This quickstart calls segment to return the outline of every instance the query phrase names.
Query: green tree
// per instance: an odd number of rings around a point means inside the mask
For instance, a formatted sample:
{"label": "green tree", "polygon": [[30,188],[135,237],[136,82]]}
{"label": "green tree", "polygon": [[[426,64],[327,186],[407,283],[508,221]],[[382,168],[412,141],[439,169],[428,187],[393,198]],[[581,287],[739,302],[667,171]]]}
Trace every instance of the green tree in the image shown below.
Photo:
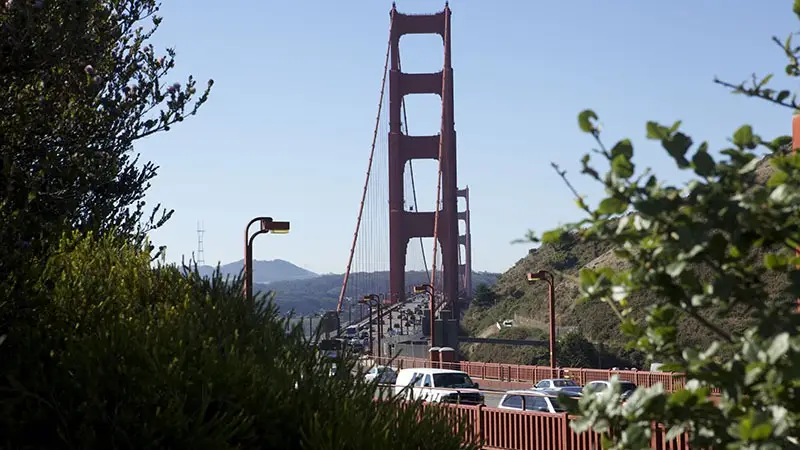
{"label": "green tree", "polygon": [[0,3],[0,187],[0,245],[8,254],[0,268],[0,282],[7,281],[10,269],[19,266],[10,258],[16,249],[21,262],[30,257],[41,258],[64,231],[73,230],[104,232],[111,230],[139,239],[169,218],[171,211],[145,210],[144,194],[158,169],[152,162],[142,162],[132,153],[134,141],[171,127],[196,111],[206,101],[210,86],[198,94],[195,80],[191,76],[183,83],[167,81],[168,74],[175,65],[175,52],[169,48],[162,57],[148,42],[161,21],[156,0],[97,0],[75,1],[51,0],[7,0]]}
{"label": "green tree", "polygon": [[484,283],[477,285],[474,291],[473,296],[472,305],[482,308],[487,308],[492,306],[496,303],[496,298],[495,294],[491,288],[491,287]]}
{"label": "green tree", "polygon": [[165,130],[193,114],[207,100],[211,83],[200,93],[192,76],[182,83],[168,81],[169,73],[175,65],[175,52],[169,48],[162,57],[148,42],[160,23],[157,0],[8,0],[0,2],[0,249],[0,339],[11,322],[22,320],[41,302],[46,302],[35,287],[42,265],[63,233],[74,230],[117,233],[141,243],[147,232],[163,224],[173,212],[156,207],[147,211],[143,197],[158,169],[152,162],[143,162],[132,152],[136,140]]}
{"label": "green tree", "polygon": [[[595,112],[587,109],[578,116],[579,127],[595,139],[600,157],[611,165],[604,176],[592,165],[588,153],[583,159],[583,173],[605,186],[606,196],[595,209],[589,206],[570,185],[563,172],[555,165],[588,217],[580,222],[566,226],[586,240],[613,243],[616,255],[628,263],[629,270],[584,269],[580,272],[581,300],[606,302],[619,316],[622,330],[630,337],[632,346],[647,354],[650,360],[668,362],[666,369],[686,372],[686,391],[665,394],[661,386],[639,390],[621,407],[617,388],[601,396],[587,396],[580,401],[582,418],[572,423],[577,431],[592,429],[604,433],[606,446],[616,449],[650,449],[650,421],[664,422],[672,436],[688,429],[694,448],[763,449],[798,448],[800,412],[800,315],[791,313],[800,294],[800,260],[794,252],[800,241],[800,156],[789,152],[792,138],[784,136],[773,139],[762,138],[747,124],[734,131],[730,146],[715,153],[680,130],[680,122],[667,126],[651,121],[646,124],[647,138],[659,141],[680,169],[693,172],[693,179],[681,187],[665,183],[648,170],[638,171],[633,162],[634,146],[627,138],[609,146],[602,141]],[[770,75],[747,84],[733,84],[714,80],[740,94],[759,98],[794,111],[799,107],[791,91],[770,88]],[[686,315],[715,335],[717,340],[705,349],[683,348],[677,344],[677,320]],[[741,334],[716,326],[714,317],[743,306],[752,314],[752,324]],[[784,40],[773,38],[789,59],[784,71],[791,77],[800,77],[800,50],[789,37]],[[644,290],[658,293],[658,299],[644,311],[633,311],[627,299]],[[767,298],[765,287],[767,278],[778,273],[788,281],[781,298]],[[772,175],[766,184],[756,178],[755,169],[771,165]],[[543,234],[543,241],[557,240],[565,228]],[[713,387],[719,389],[722,398],[716,406],[709,396]],[[733,356],[729,358],[716,357],[722,347]],[[762,162],[756,152],[763,149],[770,153]],[[759,252],[767,252],[761,262],[751,257]],[[800,2],[795,1],[794,12],[800,18]]]}
{"label": "green tree", "polygon": [[556,344],[557,357],[559,366],[563,367],[586,368],[596,368],[600,358],[596,347],[583,336],[581,334],[573,332],[559,338]]}

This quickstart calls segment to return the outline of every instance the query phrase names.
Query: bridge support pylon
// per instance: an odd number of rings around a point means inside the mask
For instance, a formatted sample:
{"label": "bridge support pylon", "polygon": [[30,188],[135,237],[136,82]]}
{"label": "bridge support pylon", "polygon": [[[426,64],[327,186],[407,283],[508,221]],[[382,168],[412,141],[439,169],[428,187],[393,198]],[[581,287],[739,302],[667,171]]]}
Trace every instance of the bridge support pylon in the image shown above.
{"label": "bridge support pylon", "polygon": [[[391,11],[389,101],[389,223],[390,291],[392,302],[404,301],[406,293],[405,278],[408,242],[413,238],[437,237],[441,248],[442,264],[441,287],[437,286],[437,291],[442,294],[449,310],[457,311],[459,291],[459,240],[457,194],[456,135],[454,127],[453,72],[451,63],[450,10],[447,4],[443,11],[435,14],[421,15],[407,15],[398,12],[394,6]],[[441,205],[437,222],[433,212],[404,211],[404,171],[408,161],[419,159],[438,159],[441,153]],[[444,50],[444,68],[438,73],[403,73],[400,68],[399,43],[401,37],[407,34],[437,34],[442,37]],[[439,135],[427,136],[411,136],[403,134],[401,128],[403,96],[410,94],[438,94],[442,101],[442,122]],[[438,221],[438,230],[433,229]]]}

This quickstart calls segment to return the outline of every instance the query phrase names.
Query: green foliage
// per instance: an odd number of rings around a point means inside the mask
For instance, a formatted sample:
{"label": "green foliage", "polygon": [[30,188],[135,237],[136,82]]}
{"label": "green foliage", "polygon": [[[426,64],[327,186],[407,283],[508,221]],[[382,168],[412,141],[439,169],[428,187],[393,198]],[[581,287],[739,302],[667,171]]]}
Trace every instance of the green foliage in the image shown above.
{"label": "green foliage", "polygon": [[[648,170],[637,172],[633,160],[633,147],[627,139],[608,149],[595,125],[598,115],[588,109],[579,115],[580,128],[594,137],[602,158],[610,163],[610,170],[603,176],[591,165],[589,154],[583,158],[583,173],[604,185],[607,196],[596,209],[580,202],[588,218],[549,234],[577,231],[585,241],[613,245],[616,257],[626,262],[626,270],[615,270],[605,267],[581,270],[580,281],[581,299],[591,302],[604,301],[618,318],[632,345],[653,360],[669,363],[663,370],[684,371],[688,380],[686,390],[668,395],[660,386],[639,390],[622,406],[617,388],[597,397],[588,395],[580,401],[582,418],[572,424],[578,432],[590,428],[605,434],[607,447],[618,449],[650,449],[650,421],[663,422],[670,430],[668,437],[689,429],[694,448],[762,449],[797,448],[800,431],[800,403],[798,399],[800,372],[800,315],[792,314],[800,289],[795,249],[800,241],[800,155],[788,153],[791,137],[762,138],[748,124],[733,132],[730,146],[712,154],[704,141],[700,144],[680,130],[680,122],[668,126],[651,121],[646,124],[647,139],[658,140],[680,169],[693,172],[695,179],[680,187],[664,183]],[[754,78],[752,85],[734,85],[717,81],[739,93],[798,110],[791,93],[767,88],[771,75],[762,79]],[[680,345],[680,319],[687,316],[714,338],[710,345],[699,347]],[[784,43],[775,38],[789,59],[786,74],[800,77],[800,48],[792,45],[790,36]],[[747,309],[750,319],[742,331],[718,325],[714,316],[732,315]],[[755,152],[764,149],[770,153],[766,160],[773,172],[766,183],[757,175],[762,163]],[[645,312],[635,307],[631,299],[644,291],[655,294]],[[786,279],[778,295],[769,295],[776,276]],[[718,388],[723,396],[716,406],[709,397],[712,388]],[[620,218],[616,215],[630,207],[634,214]],[[800,2],[795,2],[795,11],[800,17]],[[727,358],[720,357],[722,348],[728,351]]]}
{"label": "green foliage", "polygon": [[488,307],[493,306],[496,301],[495,294],[487,284],[481,283],[475,289],[473,293],[472,306],[480,308],[484,308]]}
{"label": "green foliage", "polygon": [[175,64],[173,49],[160,56],[148,42],[160,23],[157,0],[127,0],[47,1],[7,0],[0,7],[0,176],[0,244],[5,251],[4,264],[0,265],[0,282],[8,289],[16,289],[23,280],[9,278],[12,269],[46,257],[63,232],[73,230],[104,232],[111,230],[141,240],[148,231],[163,224],[172,214],[157,207],[150,212],[145,211],[144,194],[158,168],[151,162],[141,162],[132,153],[134,141],[162,131],[194,114],[207,99],[208,89],[198,92],[195,80],[190,77],[183,84],[168,82],[167,76]]}
{"label": "green foliage", "polygon": [[414,403],[401,408],[397,400],[374,402],[376,385],[365,383],[355,370],[355,360],[338,359],[336,377],[329,376],[331,362],[323,360],[298,327],[288,328],[272,302],[243,297],[241,279],[226,283],[218,273],[211,280],[193,272],[186,276],[175,266],[150,267],[149,252],[114,236],[82,238],[77,233],[64,239],[57,253],[47,261],[40,285],[49,292],[50,301],[35,312],[36,326],[12,326],[8,339],[0,349],[0,372],[7,381],[0,391],[0,448],[277,448],[351,449],[368,448],[460,448],[461,444],[444,412]]}

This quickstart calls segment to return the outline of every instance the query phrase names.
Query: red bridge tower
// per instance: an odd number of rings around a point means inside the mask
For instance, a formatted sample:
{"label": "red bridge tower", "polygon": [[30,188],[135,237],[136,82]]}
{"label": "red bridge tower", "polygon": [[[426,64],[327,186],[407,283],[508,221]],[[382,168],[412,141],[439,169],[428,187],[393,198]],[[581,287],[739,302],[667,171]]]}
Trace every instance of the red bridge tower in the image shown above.
{"label": "red bridge tower", "polygon": [[[422,237],[434,237],[438,239],[442,255],[442,288],[437,292],[442,294],[447,307],[452,310],[454,317],[458,317],[459,275],[459,238],[457,201],[456,134],[454,129],[453,72],[451,61],[450,9],[446,3],[444,10],[436,14],[420,15],[410,15],[399,13],[393,4],[391,15],[391,30],[390,37],[391,63],[389,87],[389,228],[390,290],[392,301],[404,301],[406,288],[405,277],[408,241],[413,238]],[[407,162],[416,159],[430,159],[439,160],[441,183],[441,205],[437,221],[436,212],[404,211],[404,171]],[[404,73],[400,71],[399,40],[405,34],[438,34],[443,38],[444,68],[438,73]],[[427,136],[408,136],[401,132],[401,109],[404,96],[410,94],[438,94],[442,101],[442,121],[439,135]]]}

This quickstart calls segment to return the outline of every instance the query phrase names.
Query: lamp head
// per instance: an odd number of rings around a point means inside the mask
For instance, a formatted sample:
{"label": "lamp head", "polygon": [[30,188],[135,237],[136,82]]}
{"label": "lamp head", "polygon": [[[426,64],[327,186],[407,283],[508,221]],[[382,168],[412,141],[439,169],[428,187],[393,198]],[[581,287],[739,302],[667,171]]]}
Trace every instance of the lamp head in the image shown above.
{"label": "lamp head", "polygon": [[260,220],[261,231],[268,232],[275,234],[285,234],[289,233],[290,229],[290,222],[286,221],[275,221],[270,218],[266,218]]}
{"label": "lamp head", "polygon": [[528,273],[527,276],[527,280],[528,282],[532,282],[542,280],[544,279],[544,272],[542,271],[537,271],[539,272],[532,273]]}

